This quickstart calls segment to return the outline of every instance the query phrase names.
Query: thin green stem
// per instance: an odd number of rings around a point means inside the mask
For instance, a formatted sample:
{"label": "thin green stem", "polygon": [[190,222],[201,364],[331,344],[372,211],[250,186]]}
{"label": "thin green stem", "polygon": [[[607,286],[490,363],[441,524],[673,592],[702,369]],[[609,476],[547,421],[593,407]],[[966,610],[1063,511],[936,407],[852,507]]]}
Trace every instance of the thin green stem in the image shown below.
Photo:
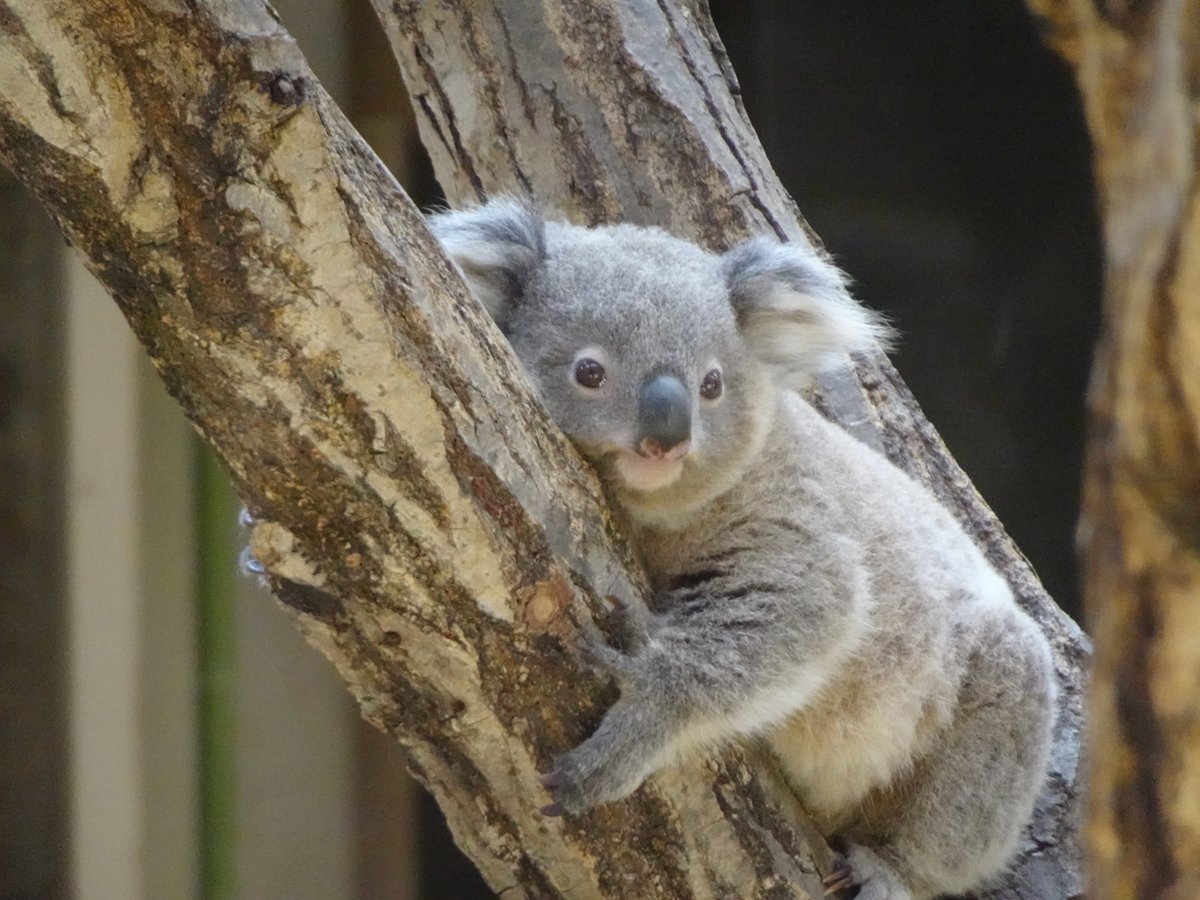
{"label": "thin green stem", "polygon": [[198,555],[197,592],[199,607],[200,725],[201,895],[205,900],[228,900],[234,896],[235,809],[234,698],[235,651],[234,594],[237,565],[232,538],[239,504],[211,449],[197,442],[197,515]]}

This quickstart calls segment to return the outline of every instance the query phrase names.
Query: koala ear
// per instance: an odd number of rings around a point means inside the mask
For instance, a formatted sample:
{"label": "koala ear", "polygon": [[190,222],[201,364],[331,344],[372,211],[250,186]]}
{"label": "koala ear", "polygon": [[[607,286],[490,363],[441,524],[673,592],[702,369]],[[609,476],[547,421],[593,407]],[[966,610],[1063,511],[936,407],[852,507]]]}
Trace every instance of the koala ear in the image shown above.
{"label": "koala ear", "polygon": [[882,318],[864,308],[850,297],[841,271],[810,247],[780,243],[761,237],[746,241],[730,249],[722,258],[722,269],[742,335],[752,352],[768,365],[781,383],[791,386],[803,385],[812,374],[838,366],[847,354],[887,344],[892,332]]}
{"label": "koala ear", "polygon": [[472,293],[485,307],[501,328],[505,328],[530,276],[546,257],[544,223],[539,213],[529,204],[506,196],[469,209],[436,214],[429,219],[430,227],[453,261],[459,266]]}

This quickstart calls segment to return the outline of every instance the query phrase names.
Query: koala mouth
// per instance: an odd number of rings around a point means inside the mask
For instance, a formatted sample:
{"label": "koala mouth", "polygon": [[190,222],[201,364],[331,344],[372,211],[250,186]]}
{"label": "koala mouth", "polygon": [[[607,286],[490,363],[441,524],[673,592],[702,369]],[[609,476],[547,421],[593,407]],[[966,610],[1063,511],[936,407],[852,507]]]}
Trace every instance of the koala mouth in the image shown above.
{"label": "koala mouth", "polygon": [[623,486],[629,489],[642,492],[656,491],[670,486],[679,479],[683,471],[686,448],[681,451],[657,458],[622,449],[617,451],[614,458],[614,467]]}

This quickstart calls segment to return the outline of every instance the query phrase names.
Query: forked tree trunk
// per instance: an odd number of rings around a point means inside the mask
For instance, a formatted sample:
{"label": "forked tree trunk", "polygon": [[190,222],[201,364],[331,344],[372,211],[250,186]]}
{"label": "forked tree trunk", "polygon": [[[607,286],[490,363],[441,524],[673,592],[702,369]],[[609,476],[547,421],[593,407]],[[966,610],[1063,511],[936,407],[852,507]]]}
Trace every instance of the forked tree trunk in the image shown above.
{"label": "forked tree trunk", "polygon": [[[595,725],[612,690],[578,667],[572,635],[601,618],[606,594],[636,604],[645,585],[601,505],[595,479],[534,403],[509,348],[477,309],[402,194],[331,104],[270,12],[255,0],[187,5],[101,0],[0,0],[0,156],[47,206],[119,303],[177,399],[216,449],[259,520],[253,547],[304,633],[333,661],[369,717],[405,745],[416,774],[436,795],[459,841],[495,888],[538,897],[814,896],[829,854],[796,814],[770,763],[736,750],[664,772],[628,801],[565,822],[544,820],[536,772]],[[456,202],[501,190],[531,193],[547,206],[587,222],[614,218],[657,223],[717,249],[756,229],[803,241],[807,231],[771,171],[740,107],[732,74],[703,7],[636,0],[503,5],[448,2],[380,5],[444,184]],[[1017,869],[991,896],[1062,899],[1078,891],[1074,827],[1083,637],[1054,607],[884,359],[823,387],[821,407],[931,486],[979,541],[1047,632],[1058,654],[1063,699],[1050,778]]]}
{"label": "forked tree trunk", "polygon": [[1053,38],[1075,67],[1095,148],[1106,241],[1105,325],[1090,390],[1091,421],[1081,534],[1084,551],[1086,608],[1097,645],[1092,705],[1091,796],[1086,832],[1092,897],[1138,899],[1200,897],[1200,146],[1200,4],[1192,0],[1155,0],[1137,3],[1031,3],[1051,24]]}

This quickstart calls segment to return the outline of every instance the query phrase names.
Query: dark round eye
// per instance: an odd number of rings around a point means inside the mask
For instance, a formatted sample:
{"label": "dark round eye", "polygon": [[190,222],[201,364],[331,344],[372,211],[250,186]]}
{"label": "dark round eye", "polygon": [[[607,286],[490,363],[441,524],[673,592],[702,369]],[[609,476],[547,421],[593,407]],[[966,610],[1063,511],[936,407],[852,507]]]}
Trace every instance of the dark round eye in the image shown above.
{"label": "dark round eye", "polygon": [[582,358],[575,363],[574,376],[578,384],[589,389],[598,389],[606,382],[606,373],[604,367],[594,359],[588,358]]}
{"label": "dark round eye", "polygon": [[703,398],[710,400],[714,400],[721,396],[723,389],[722,375],[720,369],[713,369],[706,374],[700,386],[700,393]]}

